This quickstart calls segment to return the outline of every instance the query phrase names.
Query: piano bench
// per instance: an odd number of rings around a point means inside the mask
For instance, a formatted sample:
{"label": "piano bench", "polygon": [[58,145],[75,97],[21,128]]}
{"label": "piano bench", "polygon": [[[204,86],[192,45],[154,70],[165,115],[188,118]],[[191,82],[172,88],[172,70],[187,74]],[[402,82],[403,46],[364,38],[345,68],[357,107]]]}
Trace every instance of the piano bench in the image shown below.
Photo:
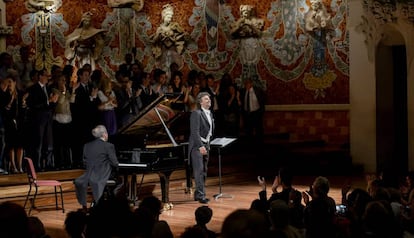
{"label": "piano bench", "polygon": [[114,189],[116,188],[117,184],[118,183],[114,180],[110,179],[106,182],[106,185],[102,196],[101,199],[107,200],[115,197]]}

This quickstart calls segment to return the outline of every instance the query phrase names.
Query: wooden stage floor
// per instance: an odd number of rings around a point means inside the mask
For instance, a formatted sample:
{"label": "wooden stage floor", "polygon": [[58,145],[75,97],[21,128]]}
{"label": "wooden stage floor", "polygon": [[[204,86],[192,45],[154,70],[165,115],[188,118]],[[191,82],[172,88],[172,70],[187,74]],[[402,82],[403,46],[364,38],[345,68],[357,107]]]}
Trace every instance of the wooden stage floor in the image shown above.
{"label": "wooden stage floor", "polygon": [[[215,200],[211,197],[219,192],[219,181],[217,176],[213,175],[207,179],[207,193],[211,200],[208,205],[213,211],[213,216],[211,221],[206,225],[212,230],[216,232],[220,232],[222,222],[228,214],[237,209],[248,209],[252,201],[258,197],[258,193],[261,189],[257,182],[256,177],[259,174],[253,174],[242,172],[231,175],[225,174],[222,180],[222,193],[234,196],[231,198],[222,198]],[[192,200],[192,195],[184,192],[184,186],[185,182],[184,178],[177,178],[172,183],[170,190],[170,200],[174,206],[172,210],[165,211],[160,215],[160,219],[168,222],[173,232],[175,237],[179,237],[186,227],[195,224],[194,213],[195,209],[203,204]],[[64,222],[67,212],[76,210],[80,207],[76,200],[73,188],[71,184],[65,184],[64,201],[66,213],[62,213],[62,210],[55,210],[54,203],[54,196],[50,194],[40,196],[37,200],[37,209],[33,210],[31,215],[39,217],[45,225],[48,234],[53,238],[64,238],[68,237],[64,230]],[[333,197],[339,205],[341,199],[340,189],[345,181],[351,180],[353,188],[359,187],[365,188],[365,181],[363,176],[325,176],[331,181],[331,189],[329,195]],[[0,199],[2,201],[10,200],[23,205],[28,186],[26,185],[15,185],[17,186],[0,187],[1,193],[4,194],[13,190],[16,196]],[[296,176],[294,182],[294,187],[300,191],[305,191],[316,176],[311,176]],[[159,187],[155,181],[157,177],[153,177],[152,194],[161,198]],[[268,185],[268,192],[270,192],[271,184],[273,181],[273,176],[266,177]],[[179,174],[183,172],[173,172]]]}

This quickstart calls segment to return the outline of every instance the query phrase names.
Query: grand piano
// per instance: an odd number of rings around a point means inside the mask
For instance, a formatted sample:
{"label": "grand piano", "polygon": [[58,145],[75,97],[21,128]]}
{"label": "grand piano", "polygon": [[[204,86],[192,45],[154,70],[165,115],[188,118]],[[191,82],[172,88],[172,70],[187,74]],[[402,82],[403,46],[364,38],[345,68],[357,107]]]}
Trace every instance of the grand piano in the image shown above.
{"label": "grand piano", "polygon": [[188,160],[185,146],[188,139],[189,129],[189,114],[175,106],[174,101],[175,95],[166,94],[158,97],[118,130],[111,140],[114,144],[116,148],[119,162],[119,174],[124,176],[124,182],[129,184],[128,195],[133,203],[137,198],[137,187],[136,174],[142,174],[141,185],[145,174],[152,173],[158,173],[160,180],[162,196],[162,201],[167,209],[173,208],[169,200],[169,182],[170,176],[176,169],[186,169],[187,185],[187,191],[191,186],[191,177],[188,166]]}

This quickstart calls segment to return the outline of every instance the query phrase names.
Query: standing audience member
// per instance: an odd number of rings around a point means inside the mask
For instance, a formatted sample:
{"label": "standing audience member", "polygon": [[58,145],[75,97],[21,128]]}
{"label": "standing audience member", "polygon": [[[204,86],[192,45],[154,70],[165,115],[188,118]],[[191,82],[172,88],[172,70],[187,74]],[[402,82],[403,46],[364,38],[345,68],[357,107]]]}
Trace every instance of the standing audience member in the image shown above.
{"label": "standing audience member", "polygon": [[171,108],[178,110],[184,111],[185,109],[184,101],[187,88],[183,85],[182,80],[182,74],[180,71],[176,71],[172,76],[172,80],[170,83],[168,92],[174,94],[174,99],[171,105]]}
{"label": "standing audience member", "polygon": [[263,90],[253,85],[253,81],[250,79],[246,79],[244,82],[244,89],[241,94],[241,99],[243,103],[242,108],[243,122],[245,131],[247,138],[249,138],[260,145],[263,141],[263,117],[265,109],[265,94]]}
{"label": "standing audience member", "polygon": [[0,112],[3,118],[5,134],[5,146],[6,150],[10,163],[10,164],[6,166],[10,173],[23,173],[22,164],[24,139],[23,132],[23,127],[25,116],[26,105],[25,101],[28,95],[29,94],[22,95],[22,91],[18,91],[16,86],[16,82],[11,79],[13,78],[7,77],[6,79],[2,79],[0,83]]}
{"label": "standing audience member", "polygon": [[187,76],[187,84],[188,86],[192,86],[196,83],[200,83],[198,81],[198,74],[197,70],[193,70],[195,69],[191,70],[190,70]]}
{"label": "standing audience member", "polygon": [[5,163],[4,158],[5,143],[4,126],[3,119],[1,113],[0,114],[0,175],[5,175],[9,173],[3,167]]}
{"label": "standing audience member", "polygon": [[130,80],[132,80],[132,86],[134,90],[138,90],[139,85],[141,84],[144,76],[146,76],[142,74],[144,73],[143,68],[141,64],[137,62],[135,62],[131,67],[131,71]]}
{"label": "standing audience member", "polygon": [[0,78],[5,78],[9,75],[13,73],[13,74],[17,72],[15,69],[13,58],[10,54],[6,52],[2,52],[1,54],[0,52]]}
{"label": "standing audience member", "polygon": [[138,87],[138,95],[139,95],[142,102],[143,106],[144,107],[148,106],[153,100],[155,100],[158,95],[154,92],[152,88],[150,83],[151,81],[150,76],[148,73],[144,72],[143,74],[142,72],[142,81],[140,85]]}
{"label": "standing audience member", "polygon": [[201,92],[208,92],[210,96],[211,102],[211,110],[216,118],[217,130],[219,129],[219,125],[222,121],[222,116],[219,111],[220,110],[219,105],[217,99],[219,95],[220,89],[220,83],[216,83],[214,76],[211,74],[205,75],[206,79],[206,85],[202,86],[201,88]]}
{"label": "standing audience member", "polygon": [[[270,205],[273,201],[277,200],[281,200],[285,202],[288,206],[290,221],[291,225],[299,229],[303,229],[304,224],[303,223],[304,207],[301,202],[302,198],[301,193],[295,189],[292,185],[293,179],[293,175],[289,169],[285,167],[279,169],[278,175],[275,178],[272,187],[272,192],[271,196],[267,199],[266,183],[265,179],[259,176],[258,179],[259,183],[262,187],[262,191],[259,192],[259,196],[260,200],[265,206],[266,210],[270,210]],[[281,187],[283,191],[278,191],[279,187]]]}
{"label": "standing audience member", "polygon": [[206,198],[205,183],[207,175],[207,169],[209,156],[210,144],[210,139],[212,138],[214,129],[214,121],[212,113],[210,110],[211,104],[211,100],[209,94],[206,92],[200,92],[197,97],[197,102],[199,106],[199,109],[192,112],[190,118],[190,132],[188,153],[190,157],[192,167],[196,186],[194,194],[194,200],[203,203],[208,203],[210,199]]}
{"label": "standing audience member", "polygon": [[136,91],[132,87],[132,82],[128,76],[124,75],[118,71],[120,75],[119,74],[118,79],[119,86],[114,88],[114,91],[116,96],[116,100],[118,105],[116,108],[116,116],[118,123],[118,127],[120,128],[123,126],[139,113],[140,108],[142,107],[142,103],[139,96],[138,96]]}
{"label": "standing audience member", "polygon": [[[262,189],[259,193],[260,200],[266,202],[267,204],[268,209],[270,204],[270,203],[275,200],[279,199],[283,200],[287,205],[289,202],[289,196],[291,192],[295,190],[292,186],[293,176],[291,172],[288,168],[280,168],[278,172],[278,174],[275,178],[272,187],[272,193],[269,199],[267,199],[266,182],[264,178],[259,176],[258,178],[259,184],[260,186],[261,184]],[[278,191],[279,187],[281,187],[282,191]]]}
{"label": "standing audience member", "polygon": [[74,135],[73,131],[71,106],[75,101],[76,94],[75,93],[76,89],[79,87],[79,83],[75,83],[70,91],[67,87],[66,78],[64,75],[60,75],[57,80],[56,88],[54,89],[54,93],[59,96],[53,117],[54,149],[55,161],[55,165],[57,169],[61,169],[72,168],[72,164],[71,135]]}
{"label": "standing audience member", "polygon": [[31,141],[28,152],[28,156],[32,158],[37,171],[54,169],[53,152],[53,115],[56,105],[58,99],[58,95],[53,93],[49,87],[48,89],[48,75],[46,70],[39,70],[39,82],[31,86],[28,90],[29,95],[27,99],[28,113],[28,120],[30,124],[31,132]]}
{"label": "standing audience member", "polygon": [[73,80],[74,74],[74,70],[75,70],[74,66],[70,65],[65,65],[62,70],[62,74],[65,78],[66,86],[68,89],[72,88],[72,84],[77,82]]}
{"label": "standing audience member", "polygon": [[73,137],[73,148],[72,152],[73,168],[83,168],[82,155],[82,151],[84,144],[93,139],[90,132],[98,123],[97,122],[98,107],[99,101],[97,98],[97,93],[99,89],[92,86],[89,81],[90,79],[90,73],[86,69],[82,68],[77,71],[78,81],[80,85],[75,91],[76,96],[74,104],[72,106],[72,116],[73,128],[77,133],[76,137]]}
{"label": "standing audience member", "polygon": [[20,83],[19,87],[23,89],[25,89],[31,86],[32,82],[30,77],[30,73],[34,68],[33,62],[30,58],[30,50],[28,46],[22,46],[19,51],[20,53],[20,59],[15,62],[15,67],[19,74],[19,79]]}
{"label": "standing audience member", "polygon": [[[326,177],[318,176],[314,181],[308,196],[306,192],[302,193],[304,201],[306,205],[304,212],[304,221],[306,234],[306,238],[331,238],[336,236],[336,230],[334,222],[336,209],[336,205],[334,199],[328,196],[329,189],[330,189],[329,181]],[[309,200],[309,194],[313,199]]]}
{"label": "standing audience member", "polygon": [[200,86],[198,83],[194,83],[193,85],[188,88],[187,89],[186,94],[184,100],[185,105],[186,103],[186,111],[191,112],[197,109],[198,105],[197,100],[197,95],[199,94],[200,90]]}
{"label": "standing audience member", "polygon": [[223,102],[220,107],[223,114],[223,132],[224,136],[231,137],[239,137],[240,121],[240,114],[242,102],[240,96],[240,92],[238,91],[236,86],[232,84],[227,87],[227,92],[224,94],[220,94],[220,97]]}
{"label": "standing audience member", "polygon": [[111,136],[115,134],[117,130],[117,120],[115,110],[116,109],[118,105],[115,93],[112,89],[112,83],[110,79],[105,77],[102,81],[102,83],[97,95],[100,101],[98,108],[100,111],[101,116],[100,120],[103,125],[107,128],[109,136]]}
{"label": "standing audience member", "polygon": [[97,203],[103,194],[106,184],[112,173],[112,172],[116,170],[118,166],[118,161],[117,159],[114,145],[108,142],[108,133],[106,129],[103,125],[98,125],[92,130],[92,134],[96,139],[84,145],[83,158],[86,165],[86,170],[84,174],[74,180],[76,192],[77,200],[81,204],[83,209],[87,210],[87,193],[88,185],[91,186],[94,200],[94,203]]}
{"label": "standing audience member", "polygon": [[119,64],[118,70],[122,72],[123,74],[128,76],[129,77],[131,76],[132,72],[132,67],[134,58],[132,53],[126,53],[124,57],[124,61],[120,66]]}
{"label": "standing audience member", "polygon": [[154,72],[154,82],[155,82],[152,86],[153,91],[158,95],[160,96],[165,94],[168,93],[167,77],[166,72],[160,69],[155,69]]}

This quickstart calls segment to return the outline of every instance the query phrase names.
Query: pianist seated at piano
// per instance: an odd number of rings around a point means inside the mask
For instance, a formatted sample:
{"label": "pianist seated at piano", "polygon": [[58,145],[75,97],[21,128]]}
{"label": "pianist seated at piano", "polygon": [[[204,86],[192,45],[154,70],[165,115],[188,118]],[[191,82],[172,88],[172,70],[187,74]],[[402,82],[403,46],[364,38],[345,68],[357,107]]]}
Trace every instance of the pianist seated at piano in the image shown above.
{"label": "pianist seated at piano", "polygon": [[108,133],[104,125],[98,125],[92,130],[92,134],[96,139],[85,144],[83,151],[83,158],[86,169],[84,174],[74,180],[77,200],[85,211],[87,208],[87,191],[89,185],[92,190],[93,199],[95,204],[99,201],[104,191],[105,187],[113,172],[116,171],[119,164],[116,154],[115,148],[113,144],[108,142]]}

